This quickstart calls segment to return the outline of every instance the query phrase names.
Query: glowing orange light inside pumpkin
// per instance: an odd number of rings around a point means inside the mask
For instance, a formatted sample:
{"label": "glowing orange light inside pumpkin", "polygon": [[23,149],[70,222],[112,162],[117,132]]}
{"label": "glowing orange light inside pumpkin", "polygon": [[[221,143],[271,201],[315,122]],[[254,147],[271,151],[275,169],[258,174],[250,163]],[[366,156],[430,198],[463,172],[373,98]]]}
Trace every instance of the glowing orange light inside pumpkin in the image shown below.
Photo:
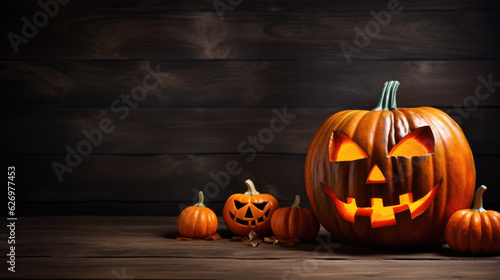
{"label": "glowing orange light inside pumpkin", "polygon": [[396,223],[395,214],[399,213],[406,210],[409,210],[411,214],[411,218],[414,219],[423,213],[430,205],[436,196],[441,185],[441,181],[433,187],[425,196],[414,202],[412,193],[403,194],[399,196],[400,204],[389,206],[383,206],[383,198],[371,198],[371,207],[357,207],[355,198],[347,197],[347,203],[340,201],[335,195],[331,189],[324,185],[322,187],[326,193],[335,204],[338,211],[342,218],[352,223],[355,223],[355,216],[366,216],[370,217],[372,229],[373,228],[395,225]]}
{"label": "glowing orange light inside pumpkin", "polygon": [[333,132],[330,139],[329,148],[329,156],[330,162],[351,161],[357,160],[359,159],[368,158],[368,156],[361,147],[342,133]]}
{"label": "glowing orange light inside pumpkin", "polygon": [[386,183],[387,181],[385,177],[378,166],[375,164],[372,168],[368,176],[366,183],[369,184]]}
{"label": "glowing orange light inside pumpkin", "polygon": [[431,130],[429,126],[425,126],[417,129],[403,138],[397,145],[392,148],[388,155],[389,156],[397,157],[401,156],[408,157],[414,157],[432,153],[434,148],[434,137]]}
{"label": "glowing orange light inside pumpkin", "polygon": [[[412,192],[406,193],[399,196],[399,204],[390,206],[384,206],[382,198],[371,198],[371,207],[358,207],[355,198],[347,197],[345,203],[338,199],[330,188],[322,184],[322,186],[326,193],[334,203],[341,217],[351,223],[355,223],[355,216],[366,216],[370,217],[372,228],[396,225],[395,213],[396,214],[409,209],[412,219],[423,213],[430,205],[436,196],[441,184],[440,180],[425,196],[414,202]],[[430,127],[424,126],[415,130],[400,140],[398,144],[394,146],[388,154],[388,156],[397,157],[413,157],[426,155],[434,152],[434,136]],[[350,161],[367,158],[369,156],[352,140],[344,134],[337,132],[333,132],[330,138],[329,147],[329,162]],[[388,183],[380,168],[375,163],[369,173],[366,184]]]}

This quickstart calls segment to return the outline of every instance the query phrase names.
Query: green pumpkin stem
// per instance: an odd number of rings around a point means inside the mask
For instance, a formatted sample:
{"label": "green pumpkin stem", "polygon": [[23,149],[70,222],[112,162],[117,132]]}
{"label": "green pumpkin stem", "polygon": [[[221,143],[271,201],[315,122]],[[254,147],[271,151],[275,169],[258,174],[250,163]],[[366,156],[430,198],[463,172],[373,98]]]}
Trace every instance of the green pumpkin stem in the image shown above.
{"label": "green pumpkin stem", "polygon": [[373,109],[373,111],[388,110],[395,110],[397,109],[396,100],[396,95],[397,89],[400,83],[397,81],[390,81],[384,83],[384,87],[378,104],[376,108]]}
{"label": "green pumpkin stem", "polygon": [[479,213],[483,212],[487,212],[486,211],[483,207],[483,201],[482,197],[484,192],[487,188],[486,186],[482,185],[476,190],[474,198],[474,203],[472,211],[479,212]]}
{"label": "green pumpkin stem", "polygon": [[254,183],[249,179],[248,178],[245,182],[248,188],[248,191],[244,193],[246,194],[244,195],[257,195],[261,194],[256,190]]}
{"label": "green pumpkin stem", "polygon": [[202,191],[199,191],[199,197],[198,202],[193,206],[201,207],[205,207],[204,202],[203,204],[204,200],[204,196]]}
{"label": "green pumpkin stem", "polygon": [[300,197],[301,196],[297,195],[295,196],[295,200],[292,205],[291,208],[301,208],[299,207],[300,201]]}

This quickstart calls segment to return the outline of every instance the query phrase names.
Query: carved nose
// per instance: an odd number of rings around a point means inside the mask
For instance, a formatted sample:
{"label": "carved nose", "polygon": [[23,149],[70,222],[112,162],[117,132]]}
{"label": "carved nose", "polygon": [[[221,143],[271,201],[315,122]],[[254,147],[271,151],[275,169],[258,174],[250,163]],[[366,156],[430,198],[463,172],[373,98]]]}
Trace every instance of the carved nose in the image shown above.
{"label": "carved nose", "polygon": [[385,177],[378,166],[375,164],[372,168],[369,174],[367,179],[366,184],[371,184],[386,183],[387,181]]}

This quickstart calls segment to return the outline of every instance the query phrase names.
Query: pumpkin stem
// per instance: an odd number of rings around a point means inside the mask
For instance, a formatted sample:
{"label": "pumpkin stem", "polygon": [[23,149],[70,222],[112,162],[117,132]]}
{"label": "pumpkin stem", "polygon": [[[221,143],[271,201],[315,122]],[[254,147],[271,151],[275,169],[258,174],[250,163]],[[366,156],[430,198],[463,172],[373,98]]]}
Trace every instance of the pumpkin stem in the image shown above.
{"label": "pumpkin stem", "polygon": [[195,205],[195,206],[200,207],[205,207],[204,202],[203,204],[204,200],[204,196],[202,191],[199,191],[199,197],[198,201]]}
{"label": "pumpkin stem", "polygon": [[390,81],[384,83],[384,87],[378,104],[376,108],[373,109],[373,111],[388,110],[395,110],[397,109],[396,100],[396,95],[397,89],[400,83],[397,81]]}
{"label": "pumpkin stem", "polygon": [[474,203],[472,211],[479,212],[479,213],[483,212],[487,212],[486,211],[483,207],[483,201],[482,197],[484,192],[487,188],[486,186],[482,185],[477,189],[477,190],[474,197]]}
{"label": "pumpkin stem", "polygon": [[300,197],[301,196],[297,195],[295,196],[295,200],[292,205],[291,208],[301,208],[299,207],[300,201]]}
{"label": "pumpkin stem", "polygon": [[249,179],[248,178],[245,182],[248,188],[248,191],[244,193],[246,194],[244,195],[257,195],[261,194],[256,190],[254,183]]}

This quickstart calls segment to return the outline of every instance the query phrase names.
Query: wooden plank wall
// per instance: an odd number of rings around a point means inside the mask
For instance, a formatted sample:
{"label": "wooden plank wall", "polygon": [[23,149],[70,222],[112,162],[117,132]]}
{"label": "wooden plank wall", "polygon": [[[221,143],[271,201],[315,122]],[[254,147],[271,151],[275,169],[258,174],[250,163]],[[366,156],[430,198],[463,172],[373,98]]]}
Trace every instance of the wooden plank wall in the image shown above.
{"label": "wooden plank wall", "polygon": [[[244,191],[243,180],[252,178],[261,190],[275,195],[283,205],[288,205],[296,193],[305,197],[303,167],[308,144],[323,121],[336,111],[348,109],[370,109],[375,106],[384,81],[396,79],[401,82],[398,98],[399,107],[434,106],[458,117],[475,155],[478,184],[488,185],[485,203],[497,208],[500,204],[500,180],[496,174],[500,169],[500,97],[497,83],[500,79],[500,2],[496,1],[298,1],[220,1],[215,3],[238,4],[219,17],[211,0],[171,1],[74,1],[58,5],[58,12],[15,52],[6,36],[0,44],[1,140],[0,155],[5,166],[16,165],[18,212],[27,215],[54,214],[177,215],[180,205],[192,203],[195,188],[208,189],[210,205],[220,214],[224,201],[231,193]],[[51,166],[55,161],[66,164],[67,146],[74,148],[87,137],[81,132],[97,129],[104,118],[114,130],[94,139],[100,143],[59,181]],[[389,22],[364,46],[347,61],[340,48],[342,42],[354,45],[355,27],[363,28],[375,18],[371,15],[387,8],[395,4],[401,12],[392,14]],[[15,33],[22,36],[23,17],[30,19],[40,8],[35,1],[12,1],[2,7],[2,34]],[[276,133],[253,157],[246,142],[269,125],[270,120],[285,108],[287,113],[295,116],[282,123],[286,129]],[[162,83],[148,91],[144,100],[129,103],[132,109],[116,109],[126,103],[122,96],[127,95],[151,72],[158,72],[155,80],[148,80],[149,84]],[[489,97],[474,99],[476,87],[481,84],[479,77],[494,80]],[[214,188],[215,178],[224,181],[228,165],[237,165],[226,186]],[[464,107],[465,113],[453,113],[454,106]]]}

